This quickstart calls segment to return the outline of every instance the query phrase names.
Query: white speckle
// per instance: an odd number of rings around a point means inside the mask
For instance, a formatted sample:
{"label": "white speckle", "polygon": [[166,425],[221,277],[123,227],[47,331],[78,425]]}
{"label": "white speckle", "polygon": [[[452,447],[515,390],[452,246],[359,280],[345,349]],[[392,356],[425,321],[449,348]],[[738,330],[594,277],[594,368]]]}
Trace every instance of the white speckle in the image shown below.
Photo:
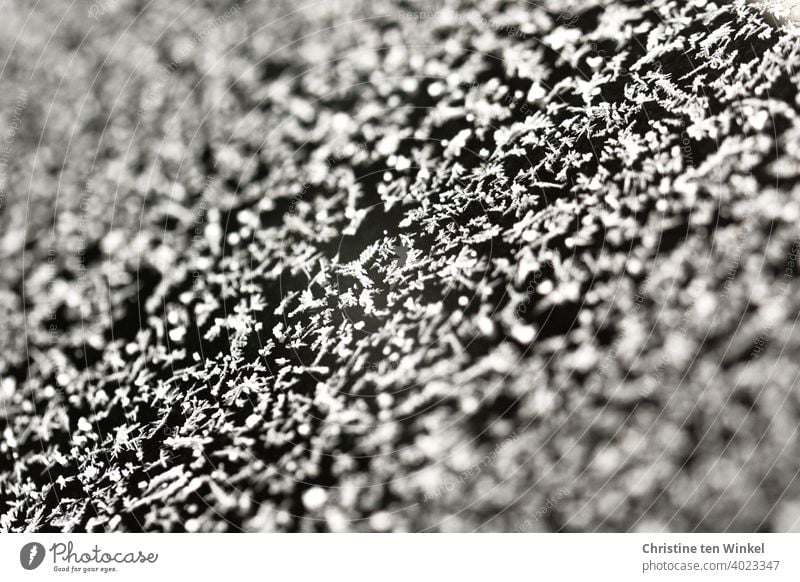
{"label": "white speckle", "polygon": [[186,329],[182,326],[174,328],[169,331],[169,337],[171,341],[178,342],[182,341],[186,333]]}
{"label": "white speckle", "polygon": [[405,92],[412,93],[416,91],[418,86],[417,80],[411,77],[402,80],[402,87]]}
{"label": "white speckle", "polygon": [[474,412],[478,407],[480,403],[476,398],[469,396],[461,399],[461,408],[463,412],[468,414]]}
{"label": "white speckle", "polygon": [[370,517],[369,522],[370,526],[373,530],[383,532],[392,529],[393,520],[391,515],[386,512],[382,511],[374,514]]}
{"label": "white speckle", "polygon": [[589,66],[594,69],[595,69],[599,68],[602,64],[604,59],[600,56],[595,56],[593,57],[589,57],[586,61]]}
{"label": "white speckle", "polygon": [[432,97],[437,97],[441,95],[444,91],[445,87],[443,83],[438,81],[430,84],[427,90],[428,94]]}
{"label": "white speckle", "polygon": [[486,317],[482,317],[478,319],[477,324],[481,332],[485,335],[490,336],[494,334],[494,324],[490,318]]}
{"label": "white speckle", "polygon": [[459,156],[462,150],[465,146],[468,138],[472,135],[472,129],[462,129],[449,143],[446,149],[447,153],[452,155]]}
{"label": "white speckle", "polygon": [[510,334],[514,339],[523,344],[529,344],[536,338],[536,329],[532,326],[517,323],[510,329]]}
{"label": "white speckle", "polygon": [[392,134],[381,139],[378,143],[376,147],[377,153],[383,156],[388,156],[396,152],[397,148],[399,144],[399,140],[396,135]]}
{"label": "white speckle", "polygon": [[764,129],[769,118],[768,111],[762,110],[752,116],[749,120],[751,125],[755,130],[759,131]]}
{"label": "white speckle", "polygon": [[322,487],[313,487],[304,492],[302,499],[304,506],[310,511],[314,511],[318,510],[324,506],[327,500],[328,496],[327,492]]}
{"label": "white speckle", "polygon": [[398,156],[395,166],[395,170],[401,171],[405,170],[411,167],[411,162],[406,157],[402,156]]}
{"label": "white speckle", "polygon": [[390,394],[384,393],[380,393],[377,397],[377,402],[379,407],[385,409],[389,409],[394,402],[394,398]]}

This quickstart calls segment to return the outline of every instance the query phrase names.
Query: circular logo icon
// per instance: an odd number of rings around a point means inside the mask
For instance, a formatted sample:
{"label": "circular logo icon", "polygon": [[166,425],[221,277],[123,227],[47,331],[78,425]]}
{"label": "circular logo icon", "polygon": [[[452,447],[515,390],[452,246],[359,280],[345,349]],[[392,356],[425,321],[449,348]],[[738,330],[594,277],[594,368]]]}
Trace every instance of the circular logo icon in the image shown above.
{"label": "circular logo icon", "polygon": [[20,562],[23,568],[27,570],[32,570],[41,565],[45,557],[45,549],[42,544],[35,542],[30,542],[23,546],[20,552]]}

